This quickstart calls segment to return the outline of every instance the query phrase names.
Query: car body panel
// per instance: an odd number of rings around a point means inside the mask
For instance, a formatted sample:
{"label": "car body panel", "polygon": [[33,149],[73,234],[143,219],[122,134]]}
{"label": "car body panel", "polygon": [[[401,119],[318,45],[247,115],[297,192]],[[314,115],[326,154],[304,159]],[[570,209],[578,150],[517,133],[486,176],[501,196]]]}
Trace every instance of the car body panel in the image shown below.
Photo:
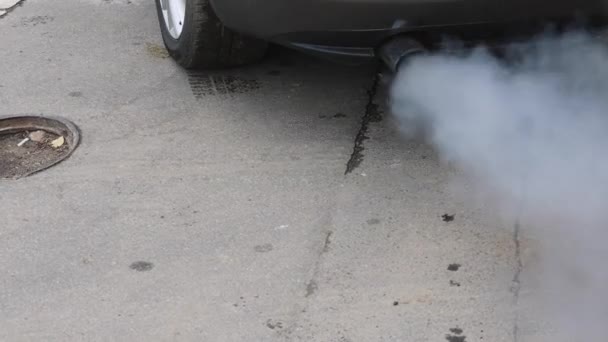
{"label": "car body panel", "polygon": [[457,28],[468,27],[516,27],[524,23],[539,22],[554,19],[581,17],[603,20],[608,12],[608,0],[504,0],[500,1],[488,0],[245,0],[211,0],[214,9],[224,25],[238,32],[317,54],[355,61],[368,59],[374,56],[374,51],[384,41],[397,34],[421,32],[447,32]]}

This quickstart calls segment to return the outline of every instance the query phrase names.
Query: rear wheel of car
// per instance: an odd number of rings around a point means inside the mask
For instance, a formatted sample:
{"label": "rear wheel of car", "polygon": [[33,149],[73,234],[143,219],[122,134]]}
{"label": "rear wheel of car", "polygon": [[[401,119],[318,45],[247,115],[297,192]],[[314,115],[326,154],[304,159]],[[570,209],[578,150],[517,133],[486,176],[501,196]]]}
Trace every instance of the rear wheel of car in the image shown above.
{"label": "rear wheel of car", "polygon": [[219,68],[243,65],[256,61],[262,58],[266,50],[266,42],[253,38],[244,36],[225,27],[213,11],[209,0],[155,0],[163,40],[167,49],[172,57],[182,66],[187,69],[204,68]]}

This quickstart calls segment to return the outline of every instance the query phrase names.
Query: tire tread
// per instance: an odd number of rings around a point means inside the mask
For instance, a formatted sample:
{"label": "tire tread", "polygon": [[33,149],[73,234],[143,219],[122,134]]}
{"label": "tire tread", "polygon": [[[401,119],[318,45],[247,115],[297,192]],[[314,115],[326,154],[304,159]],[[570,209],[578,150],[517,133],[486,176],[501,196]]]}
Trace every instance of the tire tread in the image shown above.
{"label": "tire tread", "polygon": [[266,42],[239,34],[224,26],[213,10],[209,0],[187,0],[187,15],[182,35],[177,41],[170,37],[164,25],[164,21],[160,7],[160,0],[156,0],[159,14],[159,19],[165,45],[171,56],[182,66],[187,69],[208,68],[223,68],[244,65],[261,59],[266,51]]}

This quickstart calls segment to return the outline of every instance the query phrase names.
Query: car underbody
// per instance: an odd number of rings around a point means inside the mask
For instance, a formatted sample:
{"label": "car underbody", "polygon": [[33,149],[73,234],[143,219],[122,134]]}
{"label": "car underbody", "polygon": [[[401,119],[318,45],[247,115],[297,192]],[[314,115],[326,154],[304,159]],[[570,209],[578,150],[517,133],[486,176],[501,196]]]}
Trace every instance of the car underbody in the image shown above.
{"label": "car underbody", "polygon": [[608,1],[589,0],[577,1],[559,0],[555,1],[539,0],[528,1],[520,0],[499,2],[475,0],[471,1],[387,0],[347,0],[341,1],[309,0],[253,0],[244,2],[236,0],[211,0],[213,8],[224,25],[238,32],[318,55],[346,62],[356,63],[368,60],[377,56],[377,49],[386,41],[397,35],[409,35],[431,46],[447,36],[473,41],[508,36],[533,34],[547,27],[547,23],[564,23],[581,22],[592,25],[599,25],[605,21],[608,8]]}

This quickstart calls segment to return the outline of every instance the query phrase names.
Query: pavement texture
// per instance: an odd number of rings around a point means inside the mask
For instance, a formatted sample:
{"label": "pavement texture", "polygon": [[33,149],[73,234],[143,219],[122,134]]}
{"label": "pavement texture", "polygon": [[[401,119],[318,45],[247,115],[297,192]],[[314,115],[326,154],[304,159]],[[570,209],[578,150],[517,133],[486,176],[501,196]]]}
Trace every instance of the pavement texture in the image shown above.
{"label": "pavement texture", "polygon": [[377,66],[347,67],[331,64],[275,47],[259,65],[222,72],[186,72],[175,65],[162,46],[153,1],[27,0],[0,18],[0,115],[34,114],[65,117],[75,122],[82,131],[82,144],[69,159],[44,172],[20,180],[0,182],[0,205],[3,223],[0,228],[0,341],[65,341],[69,340],[182,341],[545,341],[533,314],[524,317],[525,254],[530,245],[515,229],[516,218],[497,217],[491,207],[474,196],[456,171],[439,162],[434,150],[420,142],[404,139],[386,107],[386,78],[378,76]]}

